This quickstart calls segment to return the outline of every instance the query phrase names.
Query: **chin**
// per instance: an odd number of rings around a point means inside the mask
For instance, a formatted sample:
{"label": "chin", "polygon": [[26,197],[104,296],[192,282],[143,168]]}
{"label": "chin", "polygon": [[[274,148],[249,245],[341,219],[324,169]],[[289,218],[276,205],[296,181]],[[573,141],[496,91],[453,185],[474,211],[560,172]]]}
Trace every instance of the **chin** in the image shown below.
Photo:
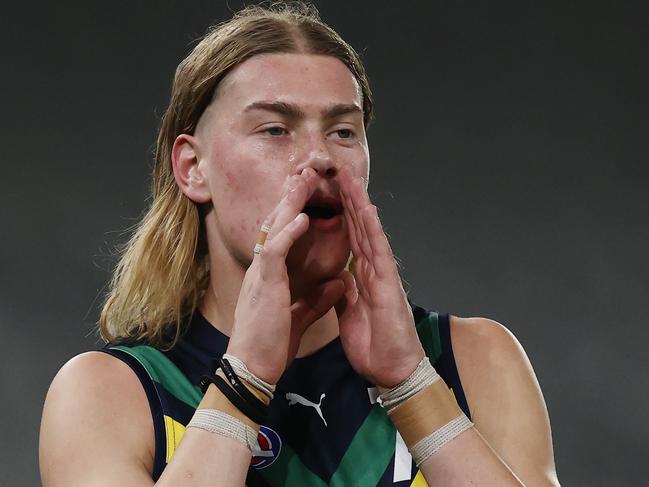
{"label": "chin", "polygon": [[344,245],[330,245],[324,246],[316,245],[304,248],[294,246],[289,253],[287,260],[287,270],[292,280],[295,280],[306,285],[319,283],[332,278],[340,274],[345,268],[349,259],[350,250],[346,241]]}

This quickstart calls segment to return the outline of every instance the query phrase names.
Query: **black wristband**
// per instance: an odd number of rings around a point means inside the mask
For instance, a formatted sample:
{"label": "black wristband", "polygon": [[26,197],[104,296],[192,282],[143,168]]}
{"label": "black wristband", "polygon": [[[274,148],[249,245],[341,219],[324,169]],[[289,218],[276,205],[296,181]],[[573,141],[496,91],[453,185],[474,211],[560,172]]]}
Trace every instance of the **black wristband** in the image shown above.
{"label": "black wristband", "polygon": [[262,414],[245,401],[242,397],[238,395],[236,391],[229,386],[225,379],[218,375],[212,374],[204,374],[201,379],[200,385],[203,392],[206,392],[210,384],[214,384],[226,397],[232,404],[235,407],[251,420],[255,423],[260,425],[264,423],[266,419],[266,414]]}
{"label": "black wristband", "polygon": [[221,368],[232,386],[237,392],[242,397],[263,415],[265,413],[268,406],[251,392],[241,381],[232,368],[228,360],[223,358],[220,361]]}

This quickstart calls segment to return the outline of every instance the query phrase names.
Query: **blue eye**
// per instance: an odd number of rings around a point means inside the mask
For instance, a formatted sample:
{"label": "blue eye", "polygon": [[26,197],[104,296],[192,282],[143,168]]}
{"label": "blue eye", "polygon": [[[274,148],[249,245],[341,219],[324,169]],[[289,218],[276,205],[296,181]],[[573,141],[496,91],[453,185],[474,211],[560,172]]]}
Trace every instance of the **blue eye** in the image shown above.
{"label": "blue eye", "polygon": [[282,127],[270,127],[266,129],[267,133],[272,136],[280,136],[285,134],[288,132]]}
{"label": "blue eye", "polygon": [[349,129],[341,129],[336,131],[339,137],[343,139],[351,138],[353,136],[353,132]]}

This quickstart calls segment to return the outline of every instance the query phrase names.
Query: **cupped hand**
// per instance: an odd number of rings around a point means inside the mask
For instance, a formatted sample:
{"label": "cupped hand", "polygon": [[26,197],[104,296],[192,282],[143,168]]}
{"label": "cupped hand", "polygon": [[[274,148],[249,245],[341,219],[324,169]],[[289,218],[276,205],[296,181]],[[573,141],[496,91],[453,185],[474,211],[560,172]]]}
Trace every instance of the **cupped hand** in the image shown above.
{"label": "cupped hand", "polygon": [[363,179],[354,177],[348,169],[342,169],[339,176],[340,190],[353,258],[352,273],[344,271],[340,276],[345,283],[345,294],[335,306],[339,321],[341,342],[349,362],[358,373],[381,388],[391,388],[409,376],[423,357],[424,352],[417,335],[411,310],[403,288],[394,256],[379,219],[376,206],[371,203]]}
{"label": "cupped hand", "polygon": [[319,177],[313,169],[307,168],[301,174],[292,176],[288,179],[283,197],[264,222],[271,228],[261,253],[254,255],[252,263],[245,274],[234,315],[234,321],[227,352],[241,359],[252,373],[271,384],[275,384],[297,353],[300,340],[306,328],[331,309],[343,294],[345,288],[342,278],[335,278],[321,284],[304,297],[292,303],[286,264],[286,257],[293,244],[308,230],[309,217],[301,211],[316,189]]}

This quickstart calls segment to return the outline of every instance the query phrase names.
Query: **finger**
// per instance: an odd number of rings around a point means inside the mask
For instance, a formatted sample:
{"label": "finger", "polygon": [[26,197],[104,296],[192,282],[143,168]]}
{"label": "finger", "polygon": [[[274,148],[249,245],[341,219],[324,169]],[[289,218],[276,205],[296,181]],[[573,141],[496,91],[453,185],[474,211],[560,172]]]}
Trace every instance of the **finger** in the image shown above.
{"label": "finger", "polygon": [[252,265],[254,265],[259,258],[259,256],[263,250],[265,243],[268,238],[274,224],[277,218],[281,204],[292,187],[295,185],[297,177],[295,176],[288,176],[283,185],[280,200],[266,217],[260,228],[256,244],[254,250]]}
{"label": "finger", "polygon": [[[348,232],[351,246],[355,256],[360,257],[365,252],[366,248],[362,243],[363,237],[358,220],[358,216],[355,210],[351,197],[351,189],[353,182],[351,174],[348,170],[341,171],[341,194],[343,203],[345,210],[344,214],[348,225]],[[369,259],[369,254],[365,256]]]}
{"label": "finger", "polygon": [[282,229],[271,241],[266,243],[258,258],[260,269],[260,277],[267,282],[273,282],[286,277],[286,257],[291,246],[308,230],[309,224],[309,219],[307,215],[303,213],[299,213],[293,220],[286,225]]}
{"label": "finger", "polygon": [[352,252],[353,256],[360,256],[361,251],[356,235],[355,223],[354,222],[351,215],[351,209],[347,202],[347,197],[341,183],[341,187],[339,191],[340,196],[343,207],[343,217],[345,221],[347,229],[348,238]]}
{"label": "finger", "polygon": [[274,222],[276,218],[280,208],[280,204],[290,191],[295,184],[298,177],[297,175],[293,175],[287,177],[282,187],[281,195],[280,199],[271,212],[264,221],[264,224],[271,226]]}
{"label": "finger", "polygon": [[367,232],[367,237],[372,247],[373,257],[373,266],[379,278],[398,275],[398,271],[395,259],[388,239],[384,231],[379,219],[377,206],[371,205],[363,212],[364,227]]}
{"label": "finger", "polygon": [[351,207],[349,206],[347,193],[344,187],[345,183],[341,181],[340,192],[341,201],[343,205],[343,215],[347,228],[347,232],[350,245],[353,255],[360,256],[361,252],[357,237],[356,229],[356,225],[353,219]]}
{"label": "finger", "polygon": [[284,197],[277,206],[277,212],[270,231],[268,238],[271,239],[277,234],[303,210],[308,200],[313,194],[317,188],[318,180],[316,173],[312,168],[305,168],[300,175],[292,176],[286,193]]}
{"label": "finger", "polygon": [[372,250],[367,237],[367,233],[364,227],[362,212],[366,206],[363,201],[362,194],[364,191],[364,182],[359,179],[352,179],[349,189],[348,202],[352,210],[352,214],[355,220],[357,231],[357,239],[364,254],[371,260],[372,256]]}
{"label": "finger", "polygon": [[[253,264],[258,260],[258,256],[267,248],[272,238],[278,233],[300,213],[304,205],[301,201],[309,198],[315,189],[317,183],[313,183],[315,173],[312,169],[307,168],[299,175],[294,175],[288,178],[285,183],[283,189],[283,196],[281,200],[267,217],[262,225],[259,236],[254,249]],[[308,183],[305,194],[304,180]]]}
{"label": "finger", "polygon": [[360,231],[358,216],[355,210],[351,194],[352,189],[354,182],[351,172],[347,170],[343,176],[343,185],[341,186],[343,197],[343,203],[348,211],[348,215],[352,222],[352,228],[354,231],[357,244],[361,246],[362,235]]}

